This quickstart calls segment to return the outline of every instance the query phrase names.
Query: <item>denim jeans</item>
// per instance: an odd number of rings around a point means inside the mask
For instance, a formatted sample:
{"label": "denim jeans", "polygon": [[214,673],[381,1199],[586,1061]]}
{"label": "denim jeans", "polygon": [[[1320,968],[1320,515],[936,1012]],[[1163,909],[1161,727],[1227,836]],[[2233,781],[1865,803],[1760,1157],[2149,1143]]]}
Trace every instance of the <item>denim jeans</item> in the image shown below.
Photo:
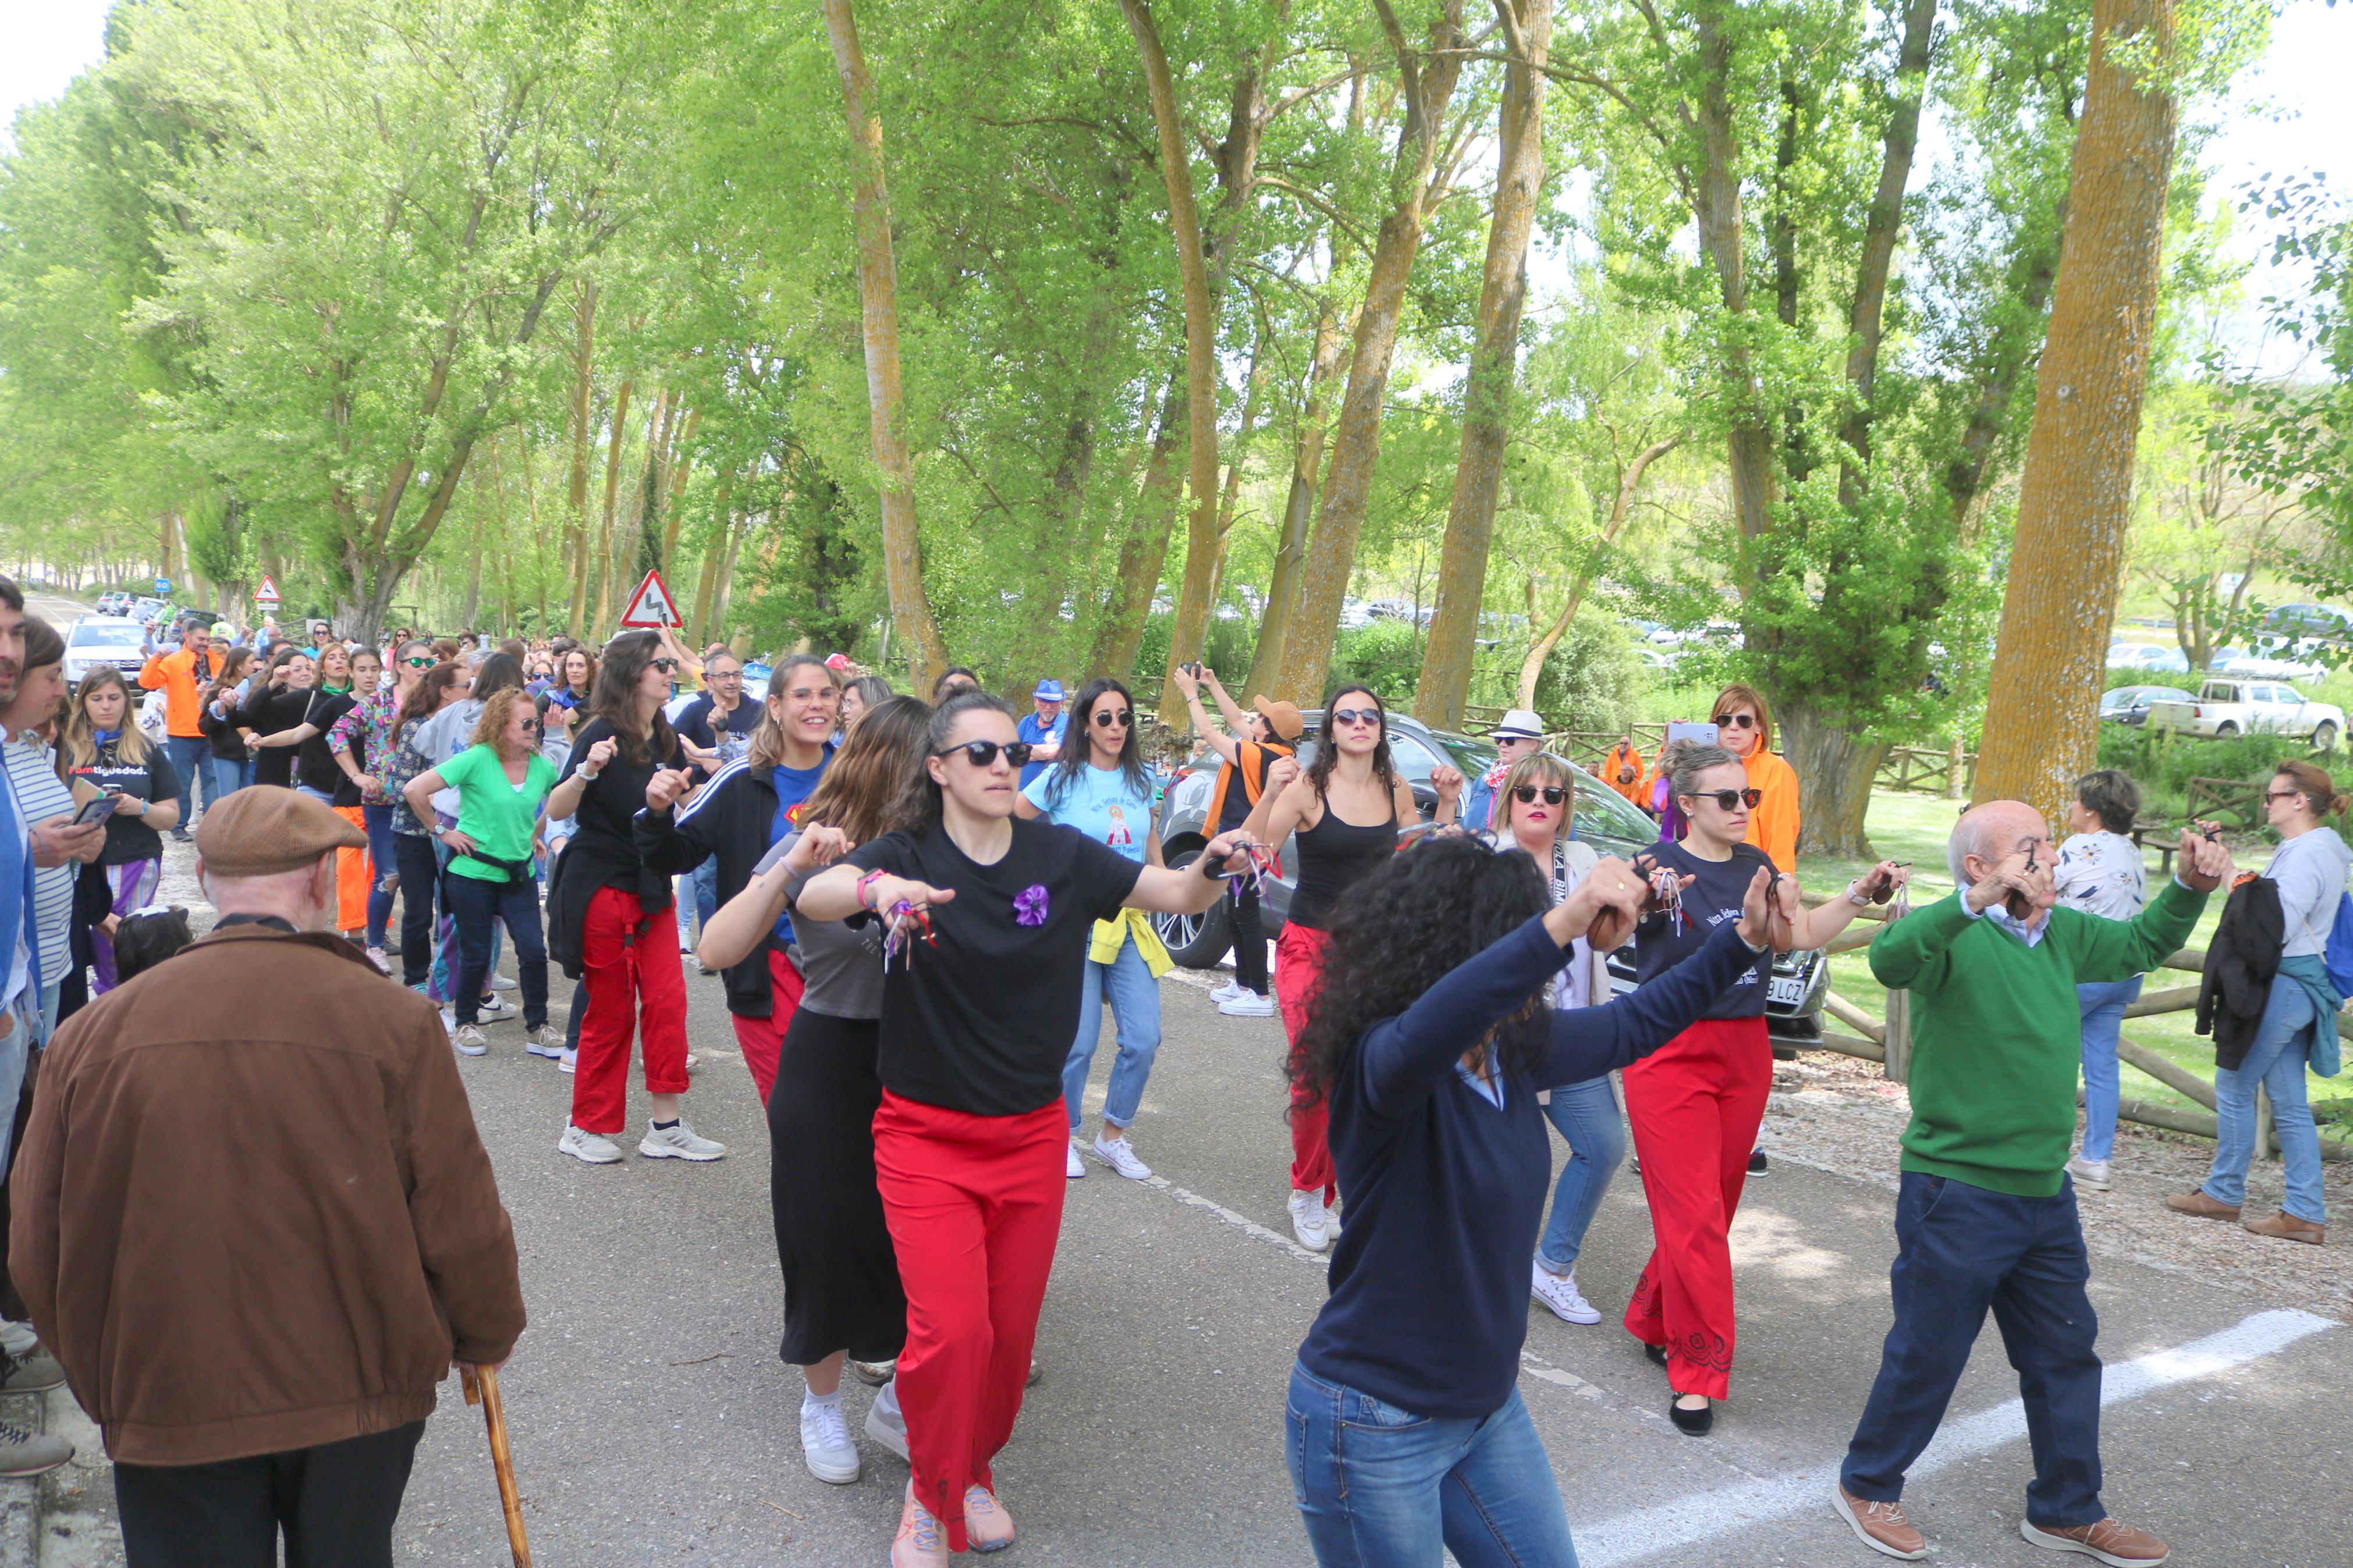
{"label": "denim jeans", "polygon": [[1515,1388],[1503,1405],[1482,1419],[1440,1419],[1416,1415],[1361,1392],[1320,1379],[1295,1363],[1290,1383],[1285,1422],[1286,1454],[1295,1500],[1320,1568],[1439,1568],[1441,1544],[1463,1568],[1576,1568],[1577,1557],[1549,1458]]}
{"label": "denim jeans", "polygon": [[177,778],[178,828],[193,831],[197,821],[193,805],[199,794],[207,805],[216,797],[209,778],[210,747],[206,738],[167,735],[164,751]]}
{"label": "denim jeans", "polygon": [[392,833],[395,860],[400,880],[401,921],[401,960],[404,984],[413,989],[427,985],[436,954],[434,914],[436,884],[439,869],[433,841],[423,835]]}
{"label": "denim jeans", "polygon": [[1558,1178],[1550,1215],[1539,1243],[1538,1257],[1549,1272],[1567,1275],[1574,1268],[1585,1235],[1625,1154],[1626,1136],[1620,1109],[1608,1075],[1551,1090],[1545,1115],[1570,1145],[1570,1157]]}
{"label": "denim jeans", "polygon": [[216,756],[207,757],[211,794],[210,799],[216,802],[254,783],[255,761],[249,756],[241,762]]}
{"label": "denim jeans", "polygon": [[717,862],[715,855],[704,858],[690,875],[692,889],[692,901],[697,921],[698,936],[716,912],[719,903],[717,889]]}
{"label": "denim jeans", "polygon": [[[445,903],[435,929],[437,939],[426,993],[429,999],[454,1005],[453,997],[462,963],[454,910]],[[490,952],[484,967],[485,985],[491,973],[495,972],[503,947],[499,924],[492,923]],[[437,838],[428,838],[438,868],[446,868],[454,854]]]}
{"label": "denim jeans", "polygon": [[1110,997],[1117,1044],[1104,1105],[1104,1121],[1123,1130],[1134,1122],[1161,1038],[1160,1005],[1157,984],[1130,933],[1110,965],[1087,961],[1082,989],[1079,1027],[1062,1074],[1066,1105],[1072,1132],[1080,1128],[1086,1085],[1098,1044],[1104,997]]}
{"label": "denim jeans", "polygon": [[2201,1189],[2219,1203],[2242,1205],[2255,1138],[2255,1093],[2259,1082],[2268,1092],[2284,1168],[2285,1194],[2282,1206],[2290,1215],[2314,1224],[2326,1224],[2319,1145],[2306,1091],[2306,1069],[2316,1010],[2308,991],[2289,974],[2276,975],[2253,1041],[2239,1069],[2216,1069],[2215,1079],[2219,1136],[2211,1170]]}
{"label": "denim jeans", "polygon": [[374,881],[370,889],[366,909],[365,944],[372,949],[385,946],[386,928],[394,895],[383,886],[397,870],[397,855],[391,826],[394,806],[388,803],[362,805]]}
{"label": "denim jeans", "polygon": [[1868,1500],[1898,1500],[1906,1470],[1934,1437],[1990,1307],[2020,1383],[2035,1476],[2026,1493],[2026,1519],[2041,1527],[2067,1528],[2103,1519],[2098,1436],[2102,1371],[2095,1347],[2097,1319],[2084,1289],[2090,1272],[2071,1177],[2052,1198],[2017,1197],[1924,1173],[1902,1174],[1896,1214],[1897,1257],[1890,1271],[1894,1321],[1883,1342],[1882,1363],[1842,1467],[1841,1480],[1851,1494]]}
{"label": "denim jeans", "polygon": [[4,1010],[0,1010],[0,1178],[5,1178],[12,1148],[16,1108],[23,1087],[28,1059],[39,1027],[42,996],[29,985]]}
{"label": "denim jeans", "polygon": [[2117,1049],[2125,1007],[2140,996],[2145,977],[2136,976],[2125,982],[2080,984],[2077,988],[2081,1026],[2081,1060],[2085,1100],[2085,1127],[2080,1156],[2087,1161],[2105,1163],[2111,1160],[2120,1093]]}
{"label": "denim jeans", "polygon": [[528,878],[511,883],[498,883],[454,873],[442,881],[454,915],[460,954],[460,966],[453,1005],[459,1025],[477,1023],[479,1006],[492,963],[492,938],[497,923],[502,921],[515,943],[525,1028],[537,1029],[547,1022],[548,987],[546,955],[536,883]]}

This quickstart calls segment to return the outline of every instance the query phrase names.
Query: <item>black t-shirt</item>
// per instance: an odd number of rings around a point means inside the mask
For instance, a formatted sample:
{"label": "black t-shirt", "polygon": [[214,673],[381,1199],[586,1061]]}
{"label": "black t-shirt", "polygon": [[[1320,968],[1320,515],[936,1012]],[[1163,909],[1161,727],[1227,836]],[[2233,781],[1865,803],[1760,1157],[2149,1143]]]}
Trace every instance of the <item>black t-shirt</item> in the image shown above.
{"label": "black t-shirt", "polygon": [[[747,698],[739,701],[734,709],[723,716],[716,714],[712,696],[707,690],[681,710],[675,729],[685,739],[706,750],[720,750],[730,737],[745,743],[761,721],[763,705]],[[723,753],[722,763],[733,758]]]}
{"label": "black t-shirt", "polygon": [[[1746,894],[1758,868],[1772,870],[1770,860],[1752,845],[1736,846],[1728,861],[1711,861],[1694,855],[1683,844],[1661,843],[1651,848],[1660,866],[1696,879],[1682,894],[1683,920],[1675,922],[1663,913],[1640,923],[1634,935],[1638,983],[1649,981],[1699,951],[1718,924],[1739,921]],[[1704,1019],[1724,1019],[1763,1016],[1773,954],[1768,948],[1729,990],[1703,1013]]]}
{"label": "black t-shirt", "polygon": [[[335,692],[314,687],[301,721],[315,727],[319,732],[303,741],[297,748],[296,783],[331,795],[336,806],[355,806],[362,804],[361,791],[336,763],[327,737],[334,725],[357,704],[349,691]],[[364,769],[368,760],[362,754],[355,754],[355,763]],[[357,750],[364,754],[364,744]]]}
{"label": "black t-shirt", "polygon": [[[1060,1098],[1062,1069],[1075,1035],[1092,923],[1114,916],[1134,888],[1143,867],[1070,827],[1013,818],[1011,842],[1003,858],[986,867],[970,860],[940,826],[917,835],[892,833],[860,846],[847,858],[850,863],[955,891],[955,900],[931,911],[935,942],[913,942],[888,962],[880,1036],[879,1073],[885,1087],[908,1100],[984,1116],[1029,1113]],[[1043,919],[1036,925],[1022,925],[1016,903]]]}
{"label": "black t-shirt", "polygon": [[[593,779],[584,781],[580,804],[574,814],[577,830],[564,854],[569,859],[585,857],[568,868],[567,877],[593,870],[592,886],[612,886],[638,895],[642,910],[649,912],[670,907],[672,869],[666,858],[658,865],[641,857],[635,839],[634,817],[646,805],[646,788],[659,766],[682,766],[685,759],[673,742],[669,757],[632,763],[627,745],[620,745]],[[573,777],[597,742],[617,734],[608,721],[598,717],[584,725],[575,736],[559,782]]]}
{"label": "black t-shirt", "polygon": [[[180,783],[162,747],[150,742],[144,762],[133,762],[122,756],[121,741],[101,747],[91,763],[68,767],[68,784],[85,784],[103,793],[115,793],[151,803],[175,800]],[[118,812],[107,819],[105,844],[99,863],[107,867],[161,858],[164,845],[157,830],[141,818]]]}
{"label": "black t-shirt", "polygon": [[[302,722],[312,698],[311,689],[282,689],[272,692],[259,678],[249,690],[247,704],[234,712],[234,721],[262,737],[295,728]],[[255,749],[256,783],[291,787],[298,747],[259,747]]]}

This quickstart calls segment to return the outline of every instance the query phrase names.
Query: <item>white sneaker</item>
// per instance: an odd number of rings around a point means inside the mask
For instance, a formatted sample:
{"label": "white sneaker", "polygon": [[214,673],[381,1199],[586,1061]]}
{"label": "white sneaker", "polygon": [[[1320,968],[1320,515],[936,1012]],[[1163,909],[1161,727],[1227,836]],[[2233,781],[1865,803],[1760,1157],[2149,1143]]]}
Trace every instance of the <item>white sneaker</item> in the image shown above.
{"label": "white sneaker", "polygon": [[1219,1003],[1219,1011],[1225,1016],[1250,1017],[1266,1017],[1275,1015],[1276,1006],[1272,997],[1244,989],[1240,996]]}
{"label": "white sneaker", "polygon": [[370,947],[365,950],[365,955],[369,962],[382,973],[389,975],[390,972],[389,958],[386,950],[382,947]]}
{"label": "white sneaker", "polygon": [[2070,1158],[2065,1169],[2078,1185],[2100,1192],[2109,1191],[2112,1184],[2112,1161],[2093,1162],[2077,1155]]}
{"label": "white sneaker", "polygon": [[559,1071],[569,1076],[576,1073],[576,1047],[566,1046],[560,1052]]}
{"label": "white sneaker", "polygon": [[1294,1190],[1288,1200],[1294,1234],[1302,1246],[1314,1252],[1323,1252],[1330,1243],[1325,1225],[1325,1217],[1320,1194]]}
{"label": "white sneaker", "polygon": [[1107,1142],[1099,1135],[1091,1145],[1092,1153],[1122,1176],[1134,1181],[1144,1181],[1151,1175],[1151,1171],[1134,1153],[1127,1139],[1124,1136]]}
{"label": "white sneaker", "polygon": [[439,1016],[446,1034],[454,1035],[457,1026],[453,1008],[446,1005],[440,1008]]}
{"label": "white sneaker", "polygon": [[450,1038],[457,1052],[471,1057],[481,1057],[487,1053],[487,1040],[480,1028],[472,1024],[459,1026]]}
{"label": "white sneaker", "polygon": [[1583,1298],[1575,1282],[1573,1272],[1567,1276],[1553,1275],[1538,1259],[1533,1266],[1531,1291],[1533,1297],[1563,1321],[1573,1324],[1590,1325],[1599,1322],[1600,1313]]}
{"label": "white sneaker", "polygon": [[1242,987],[1237,979],[1229,979],[1224,984],[1213,989],[1209,994],[1212,1001],[1220,1002],[1236,999],[1245,994],[1246,988]]}
{"label": "white sneaker", "polygon": [[551,1059],[560,1058],[564,1052],[564,1032],[551,1025],[543,1025],[538,1029],[526,1031],[525,1045],[528,1053]]}
{"label": "white sneaker", "polygon": [[501,973],[493,973],[489,983],[493,990],[502,991],[517,989],[517,981]]}
{"label": "white sneaker", "polygon": [[514,1007],[503,999],[492,994],[481,998],[477,1006],[478,1017],[486,1020],[496,1020],[513,1015]]}
{"label": "white sneaker", "polygon": [[1072,1180],[1084,1179],[1087,1172],[1077,1145],[1073,1142],[1066,1147],[1066,1178]]}
{"label": "white sneaker", "polygon": [[864,1423],[864,1430],[867,1436],[905,1461],[910,1458],[904,1416],[899,1406],[894,1384],[886,1384],[871,1406]]}
{"label": "white sneaker", "polygon": [[621,1162],[624,1157],[620,1149],[610,1140],[601,1135],[583,1131],[568,1123],[557,1147],[557,1152],[593,1164],[608,1164]]}
{"label": "white sneaker", "polygon": [[727,1152],[724,1145],[696,1135],[681,1120],[669,1129],[656,1129],[649,1121],[648,1133],[638,1146],[639,1154],[650,1158],[677,1158],[697,1163],[712,1162],[723,1158]]}
{"label": "white sneaker", "polygon": [[807,1467],[815,1479],[832,1485],[850,1485],[859,1479],[862,1469],[859,1453],[849,1436],[838,1398],[825,1403],[804,1399],[800,1415],[800,1434]]}

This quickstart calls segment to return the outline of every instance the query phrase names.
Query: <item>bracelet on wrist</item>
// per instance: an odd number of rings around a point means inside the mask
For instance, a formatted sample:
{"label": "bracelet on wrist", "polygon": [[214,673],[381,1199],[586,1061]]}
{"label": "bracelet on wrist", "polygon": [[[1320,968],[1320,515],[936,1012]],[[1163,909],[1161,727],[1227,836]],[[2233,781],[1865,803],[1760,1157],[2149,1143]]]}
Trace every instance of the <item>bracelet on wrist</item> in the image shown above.
{"label": "bracelet on wrist", "polygon": [[869,898],[869,889],[887,874],[876,868],[859,879],[855,886],[855,899],[860,908],[872,910],[878,907]]}

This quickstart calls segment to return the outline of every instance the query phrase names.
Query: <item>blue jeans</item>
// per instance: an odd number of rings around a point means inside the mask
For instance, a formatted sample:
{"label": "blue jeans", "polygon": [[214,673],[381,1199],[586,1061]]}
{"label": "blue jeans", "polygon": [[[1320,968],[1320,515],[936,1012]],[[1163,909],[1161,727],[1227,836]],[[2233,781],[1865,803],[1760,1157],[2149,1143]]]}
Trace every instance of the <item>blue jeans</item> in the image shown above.
{"label": "blue jeans", "polygon": [[374,879],[366,905],[365,944],[372,949],[385,946],[386,924],[390,915],[394,894],[385,889],[385,883],[397,873],[397,858],[391,825],[394,806],[388,803],[362,805]]}
{"label": "blue jeans", "polygon": [[[717,864],[715,855],[705,858],[690,875],[698,933],[704,929],[716,911],[719,904],[717,890]],[[684,927],[681,921],[681,929],[683,935]]]}
{"label": "blue jeans", "polygon": [[193,832],[196,820],[192,805],[199,793],[207,805],[217,797],[209,779],[210,746],[204,737],[166,736],[164,752],[177,778],[178,828]]}
{"label": "blue jeans", "polygon": [[1626,1140],[1620,1111],[1609,1078],[1605,1076],[1551,1089],[1545,1115],[1568,1143],[1571,1155],[1558,1178],[1550,1215],[1539,1243],[1538,1257],[1547,1271],[1567,1275],[1574,1268],[1584,1237],[1625,1154]]}
{"label": "blue jeans", "polygon": [[249,756],[241,762],[216,756],[207,757],[212,801],[216,802],[239,789],[249,786],[254,783],[255,761]]}
{"label": "blue jeans", "polygon": [[1440,1419],[1417,1415],[1360,1392],[1328,1382],[1293,1363],[1285,1421],[1286,1456],[1296,1502],[1317,1562],[1324,1568],[1439,1568],[1441,1543],[1463,1568],[1576,1568],[1577,1557],[1550,1462],[1515,1388],[1501,1407],[1482,1419]]}
{"label": "blue jeans", "polygon": [[460,954],[459,980],[452,1006],[459,1025],[477,1023],[479,1006],[492,963],[493,933],[501,921],[515,942],[525,1028],[537,1029],[547,1022],[548,984],[546,957],[536,882],[527,878],[512,883],[497,883],[453,873],[443,879],[444,891],[452,907]]}
{"label": "blue jeans", "polygon": [[2255,1140],[2255,1092],[2259,1083],[2268,1091],[2284,1168],[2284,1212],[2312,1224],[2325,1224],[2320,1149],[2306,1091],[2306,1070],[2316,1009],[2308,991],[2289,974],[2276,975],[2253,1042],[2238,1069],[2216,1069],[2215,1079],[2219,1136],[2212,1168],[2201,1189],[2218,1202],[2240,1206],[2244,1201],[2245,1180]]}
{"label": "blue jeans", "polygon": [[2089,1271],[2072,1179],[2063,1176],[2060,1193],[2047,1199],[2012,1196],[1943,1177],[1908,1171],[1902,1174],[1896,1215],[1899,1252],[1890,1272],[1894,1321],[1883,1342],[1882,1364],[1841,1468],[1841,1483],[1858,1499],[1892,1501],[1900,1499],[1905,1472],[1934,1436],[1990,1307],[2020,1383],[2035,1474],[2026,1494],[2026,1519],[2041,1527],[2066,1529],[2103,1519],[2098,1434],[2102,1371],[2094,1345],[2098,1322],[2084,1289]]}
{"label": "blue jeans", "polygon": [[1131,933],[1110,965],[1087,961],[1082,989],[1078,1032],[1064,1067],[1063,1084],[1071,1128],[1075,1133],[1080,1127],[1086,1084],[1098,1044],[1104,997],[1109,996],[1114,1020],[1117,1048],[1105,1099],[1104,1121],[1124,1130],[1134,1122],[1161,1038],[1160,1005],[1157,986]]}
{"label": "blue jeans", "polygon": [[2081,984],[2076,987],[2079,1000],[2082,1073],[2085,1098],[2085,1127],[2080,1156],[2087,1161],[2105,1163],[2111,1160],[2120,1090],[2117,1049],[2125,1007],[2140,996],[2145,977],[2136,976],[2125,982]]}
{"label": "blue jeans", "polygon": [[0,1016],[0,1177],[6,1173],[13,1143],[16,1112],[23,1087],[28,1059],[41,1024],[43,996],[28,985]]}
{"label": "blue jeans", "polygon": [[424,989],[430,980],[436,952],[434,918],[436,884],[439,869],[434,841],[421,835],[393,833],[395,862],[399,877],[402,912],[401,933],[401,958],[404,984],[413,989]]}

